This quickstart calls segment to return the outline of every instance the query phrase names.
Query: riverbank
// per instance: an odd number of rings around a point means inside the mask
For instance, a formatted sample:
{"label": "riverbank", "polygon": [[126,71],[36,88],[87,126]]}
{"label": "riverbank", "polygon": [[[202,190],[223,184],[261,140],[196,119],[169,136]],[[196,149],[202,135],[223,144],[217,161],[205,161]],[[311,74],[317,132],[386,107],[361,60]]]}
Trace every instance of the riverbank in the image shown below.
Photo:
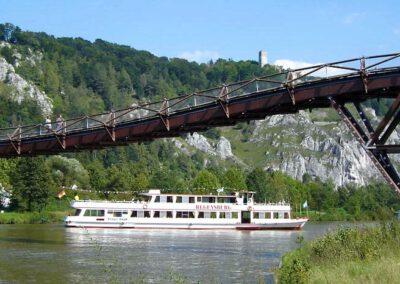
{"label": "riverbank", "polygon": [[282,260],[282,264],[277,273],[278,283],[337,283],[340,278],[340,283],[396,283],[400,277],[399,265],[400,251],[400,224],[394,220],[394,222],[386,223],[376,227],[370,228],[361,227],[357,228],[342,228],[336,231],[328,233],[322,238],[303,244],[299,238],[300,248],[285,255]]}
{"label": "riverbank", "polygon": [[64,218],[67,213],[66,211],[45,211],[41,212],[5,212],[0,214],[0,224],[33,224],[54,223],[62,223]]}

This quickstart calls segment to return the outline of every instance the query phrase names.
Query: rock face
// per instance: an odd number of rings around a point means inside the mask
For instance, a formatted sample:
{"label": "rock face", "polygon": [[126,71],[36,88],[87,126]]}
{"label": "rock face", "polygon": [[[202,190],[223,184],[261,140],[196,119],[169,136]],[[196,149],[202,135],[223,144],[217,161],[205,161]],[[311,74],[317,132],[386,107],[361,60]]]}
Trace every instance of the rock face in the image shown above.
{"label": "rock face", "polygon": [[[255,122],[249,139],[245,142],[238,139],[234,143],[249,143],[250,152],[255,149],[263,149],[262,166],[265,170],[279,170],[299,180],[303,179],[304,173],[319,178],[323,181],[331,181],[337,186],[342,186],[347,184],[366,185],[372,179],[383,179],[362,147],[350,134],[346,126],[340,120],[330,121],[325,118],[327,114],[323,111],[318,111],[313,120],[307,112],[302,111],[298,114],[292,115],[276,115],[260,121]],[[190,145],[210,155],[216,156],[222,159],[230,159],[244,167],[253,168],[253,161],[248,159],[239,153],[232,153],[231,141],[222,136],[218,141],[212,141],[197,132],[190,135],[189,133],[185,141]],[[374,125],[378,121],[372,110],[368,110]],[[395,133],[389,138],[393,141],[399,141],[399,133]],[[392,161],[397,161],[399,157],[391,156]],[[231,128],[223,131],[235,131]],[[318,122],[318,118],[323,119]]]}
{"label": "rock face", "polygon": [[223,159],[227,159],[228,158],[233,157],[233,155],[230,142],[229,141],[229,140],[222,136],[218,142],[215,150],[216,154]]}
{"label": "rock face", "polygon": [[11,95],[11,98],[20,103],[25,99],[28,98],[32,99],[37,102],[37,103],[41,109],[44,116],[51,114],[53,106],[51,100],[45,93],[41,91],[34,85],[26,80],[16,73],[14,67],[5,60],[4,58],[0,57],[0,81],[5,83],[10,86],[11,86],[14,91]]}
{"label": "rock face", "polygon": [[195,148],[211,155],[217,156],[221,158],[222,159],[233,158],[234,156],[231,149],[231,145],[229,141],[225,137],[221,137],[218,142],[214,145],[211,145],[209,141],[208,141],[206,137],[196,132],[192,133],[194,134],[188,134],[186,140],[187,143]]}
{"label": "rock face", "polygon": [[[319,177],[322,181],[332,180],[338,187],[349,183],[353,183],[359,185],[365,185],[372,178],[380,177],[380,175],[365,151],[357,141],[350,136],[345,126],[340,122],[322,123],[318,125],[312,121],[306,112],[301,112],[296,115],[279,115],[269,118],[257,124],[253,134],[252,141],[255,142],[274,140],[267,154],[276,153],[274,157],[269,157],[270,162],[264,167],[267,169],[279,170],[301,181],[305,173],[315,177]],[[267,130],[279,126],[280,134],[268,132]]]}

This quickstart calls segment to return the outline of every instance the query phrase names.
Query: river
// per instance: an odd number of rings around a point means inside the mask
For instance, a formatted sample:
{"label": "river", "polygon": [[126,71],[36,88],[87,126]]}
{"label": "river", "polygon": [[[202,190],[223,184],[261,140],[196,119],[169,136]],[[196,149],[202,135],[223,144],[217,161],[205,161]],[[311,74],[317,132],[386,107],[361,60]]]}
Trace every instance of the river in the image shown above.
{"label": "river", "polygon": [[278,266],[282,255],[298,246],[296,239],[301,236],[308,241],[330,230],[346,223],[330,222],[328,223],[308,223],[302,231],[245,231],[223,230],[219,231],[177,230],[134,230],[65,228],[61,225],[0,225],[0,283],[108,283],[112,282],[123,283],[180,283],[181,279],[188,283],[273,283],[273,268]]}

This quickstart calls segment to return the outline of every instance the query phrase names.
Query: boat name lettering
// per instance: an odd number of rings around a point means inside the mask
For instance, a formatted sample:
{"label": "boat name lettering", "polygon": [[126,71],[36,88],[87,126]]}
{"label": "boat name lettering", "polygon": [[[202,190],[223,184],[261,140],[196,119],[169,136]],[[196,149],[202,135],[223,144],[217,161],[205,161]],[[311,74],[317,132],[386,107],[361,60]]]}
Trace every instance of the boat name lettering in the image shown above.
{"label": "boat name lettering", "polygon": [[231,206],[227,205],[196,205],[196,210],[231,210]]}

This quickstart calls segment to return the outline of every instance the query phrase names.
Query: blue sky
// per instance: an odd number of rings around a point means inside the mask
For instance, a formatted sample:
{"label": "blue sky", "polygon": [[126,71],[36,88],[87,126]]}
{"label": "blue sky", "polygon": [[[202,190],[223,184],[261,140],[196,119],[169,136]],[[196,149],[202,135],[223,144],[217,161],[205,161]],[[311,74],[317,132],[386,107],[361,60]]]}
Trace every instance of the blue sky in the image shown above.
{"label": "blue sky", "polygon": [[203,0],[199,1],[163,0],[130,1],[126,0],[58,0],[0,0],[0,23],[10,22],[25,30],[46,32],[57,37],[80,37],[92,41],[98,38],[115,43],[127,45],[137,49],[149,51],[157,56],[180,57],[201,62],[219,58],[238,60],[257,60],[257,52],[262,49],[268,51],[268,62],[273,63],[283,59],[294,64],[327,62],[367,55],[400,52],[400,4],[399,0],[377,1],[301,1],[225,0]]}

